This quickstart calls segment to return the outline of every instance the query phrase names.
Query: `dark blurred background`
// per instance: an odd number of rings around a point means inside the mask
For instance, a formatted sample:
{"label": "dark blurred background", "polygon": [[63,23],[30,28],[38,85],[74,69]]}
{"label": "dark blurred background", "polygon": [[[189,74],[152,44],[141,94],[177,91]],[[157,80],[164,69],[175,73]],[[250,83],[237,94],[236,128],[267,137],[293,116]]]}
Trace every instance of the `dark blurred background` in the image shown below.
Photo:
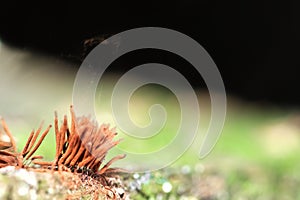
{"label": "dark blurred background", "polygon": [[[209,53],[218,66],[224,81],[226,89],[229,94],[236,95],[250,101],[272,103],[289,106],[300,105],[300,94],[297,89],[299,84],[299,67],[300,63],[298,58],[300,41],[300,1],[277,1],[266,0],[258,1],[215,1],[209,0],[201,1],[193,0],[175,1],[100,1],[96,2],[84,1],[79,3],[69,1],[57,3],[46,1],[35,3],[30,3],[26,1],[14,2],[0,2],[0,39],[7,44],[20,48],[48,54],[73,62],[79,65],[85,50],[84,41],[95,36],[108,36],[132,28],[147,26],[156,26],[174,29],[183,33],[198,41]],[[130,55],[124,56],[114,64],[113,71],[124,71],[129,67],[149,61],[155,61],[174,66],[184,73],[195,87],[204,87],[200,77],[185,61],[170,53],[162,52],[155,54],[151,51],[136,52],[139,56]]]}

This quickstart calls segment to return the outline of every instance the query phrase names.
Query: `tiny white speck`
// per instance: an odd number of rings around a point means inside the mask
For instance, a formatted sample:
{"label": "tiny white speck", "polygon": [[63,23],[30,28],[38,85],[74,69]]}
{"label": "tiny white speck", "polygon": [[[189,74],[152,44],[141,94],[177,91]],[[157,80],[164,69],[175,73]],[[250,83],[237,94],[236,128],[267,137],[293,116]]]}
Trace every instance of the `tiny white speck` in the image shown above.
{"label": "tiny white speck", "polygon": [[49,194],[53,194],[54,193],[54,189],[50,187],[49,189],[48,187],[48,192]]}
{"label": "tiny white speck", "polygon": [[136,179],[138,179],[140,177],[138,173],[134,173],[136,174],[133,174],[133,178]]}
{"label": "tiny white speck", "polygon": [[170,182],[165,182],[164,184],[163,182],[162,189],[165,193],[169,193],[172,189],[172,186]]}
{"label": "tiny white speck", "polygon": [[121,188],[116,188],[117,195],[118,194],[120,195],[118,196],[124,195],[125,191]]}
{"label": "tiny white speck", "polygon": [[29,190],[29,189],[28,185],[24,185],[26,184],[23,185],[18,188],[18,193],[20,196],[24,196],[28,194]]}

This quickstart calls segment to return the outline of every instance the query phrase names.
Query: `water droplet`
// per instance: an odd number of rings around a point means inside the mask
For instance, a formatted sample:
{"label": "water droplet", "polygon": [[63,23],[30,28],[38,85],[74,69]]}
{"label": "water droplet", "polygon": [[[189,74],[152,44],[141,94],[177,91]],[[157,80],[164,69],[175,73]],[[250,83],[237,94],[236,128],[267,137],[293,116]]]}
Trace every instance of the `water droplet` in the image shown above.
{"label": "water droplet", "polygon": [[172,184],[169,182],[165,182],[164,184],[163,182],[162,189],[165,193],[167,193],[171,192],[172,188]]}
{"label": "water droplet", "polygon": [[137,173],[134,173],[133,176],[134,179],[137,179],[141,176]]}

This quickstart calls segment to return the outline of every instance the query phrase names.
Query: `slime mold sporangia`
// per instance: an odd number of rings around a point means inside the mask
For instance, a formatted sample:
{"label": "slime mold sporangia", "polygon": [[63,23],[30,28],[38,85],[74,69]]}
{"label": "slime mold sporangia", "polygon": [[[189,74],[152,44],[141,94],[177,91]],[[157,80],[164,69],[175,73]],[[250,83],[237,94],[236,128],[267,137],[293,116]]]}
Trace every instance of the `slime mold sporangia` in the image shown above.
{"label": "slime mold sporangia", "polygon": [[56,151],[54,160],[50,162],[42,160],[44,156],[37,155],[33,156],[33,155],[39,147],[48,133],[52,125],[49,125],[37,141],[42,129],[42,123],[36,131],[31,132],[25,145],[21,152],[17,152],[16,143],[4,119],[1,118],[2,127],[10,140],[11,145],[9,147],[8,142],[0,143],[0,168],[8,166],[15,166],[16,168],[35,169],[44,169],[54,171],[68,171],[75,174],[82,174],[100,182],[104,187],[110,185],[106,178],[120,172],[125,172],[120,168],[110,168],[111,164],[116,161],[125,157],[125,155],[118,155],[113,158],[103,166],[101,167],[106,155],[109,150],[118,144],[121,140],[113,140],[117,134],[115,128],[110,129],[108,124],[103,124],[100,126],[88,117],[83,116],[76,118],[73,106],[70,106],[71,118],[71,126],[68,125],[67,117],[65,114],[62,125],[59,127],[57,112],[55,112],[54,124],[56,144]]}

